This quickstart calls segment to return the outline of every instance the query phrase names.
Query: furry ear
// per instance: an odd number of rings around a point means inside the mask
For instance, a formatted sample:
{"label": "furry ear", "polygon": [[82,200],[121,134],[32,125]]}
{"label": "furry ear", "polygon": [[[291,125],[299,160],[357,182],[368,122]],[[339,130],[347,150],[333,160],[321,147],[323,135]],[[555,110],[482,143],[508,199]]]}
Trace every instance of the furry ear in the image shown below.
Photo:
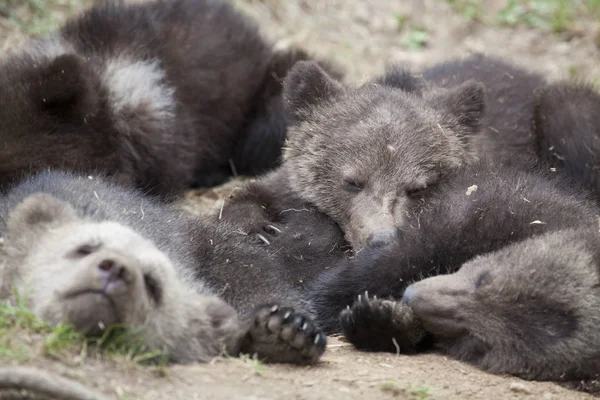
{"label": "furry ear", "polygon": [[302,120],[303,111],[321,102],[329,100],[345,92],[345,90],[341,83],[332,78],[315,61],[298,61],[290,71],[284,81],[283,95],[287,114],[293,120]]}
{"label": "furry ear", "polygon": [[76,55],[66,54],[55,58],[39,69],[37,82],[32,85],[32,94],[34,102],[44,111],[63,119],[68,119],[75,114],[84,115],[93,106],[96,96],[92,82],[93,72]]}
{"label": "furry ear", "polygon": [[458,86],[438,92],[436,91],[432,99],[434,106],[448,113],[455,118],[460,125],[464,128],[467,134],[474,134],[478,133],[481,127],[485,113],[485,86],[480,82],[470,80]]}
{"label": "furry ear", "polygon": [[26,231],[37,230],[44,230],[70,222],[78,218],[75,210],[71,205],[45,193],[36,193],[24,199],[10,214],[7,226],[7,232],[19,235]]}

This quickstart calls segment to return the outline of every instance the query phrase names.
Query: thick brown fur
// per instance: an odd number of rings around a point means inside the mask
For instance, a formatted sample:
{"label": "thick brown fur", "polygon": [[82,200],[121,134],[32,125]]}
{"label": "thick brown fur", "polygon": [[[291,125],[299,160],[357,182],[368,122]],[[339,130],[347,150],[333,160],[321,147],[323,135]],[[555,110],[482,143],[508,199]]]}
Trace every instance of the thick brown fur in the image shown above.
{"label": "thick brown fur", "polygon": [[[570,228],[597,227],[597,210],[585,193],[576,190],[557,176],[545,171],[545,166],[506,165],[498,170],[495,163],[482,160],[460,170],[439,185],[418,211],[408,216],[407,224],[398,230],[397,242],[384,246],[372,246],[361,251],[352,262],[332,269],[321,276],[310,297],[317,308],[321,322],[326,330],[333,331],[339,329],[337,313],[353,302],[357,295],[367,291],[374,296],[399,298],[409,284],[426,277],[455,271],[465,262],[478,255],[497,250],[509,244],[552,231]],[[372,343],[379,343],[375,336]],[[388,345],[390,341],[380,342]]]}
{"label": "thick brown fur", "polygon": [[458,359],[468,361],[490,372],[516,375],[526,379],[567,381],[597,379],[600,372],[600,299],[597,290],[600,280],[600,237],[597,228],[560,230],[510,245],[497,251],[477,257],[463,265],[456,273],[429,278],[412,285],[406,290],[404,298],[406,304],[421,322],[424,329],[434,335],[439,348]]}
{"label": "thick brown fur", "polygon": [[388,246],[367,248],[352,261],[346,261],[319,277],[308,295],[315,305],[321,325],[329,332],[341,330],[356,347],[367,350],[412,353],[432,349],[434,345],[456,358],[470,362],[491,372],[512,374],[528,379],[555,380],[596,379],[599,372],[600,338],[597,334],[600,322],[598,315],[600,300],[596,291],[600,270],[598,247],[598,210],[586,194],[556,175],[546,171],[546,166],[504,166],[498,170],[495,162],[478,161],[446,180],[428,200],[420,212],[411,216],[407,225],[399,230],[397,242]]}
{"label": "thick brown fur", "polygon": [[239,234],[248,235],[256,245],[263,247],[276,264],[281,265],[279,276],[283,276],[285,282],[303,291],[320,274],[341,260],[351,256],[351,249],[338,225],[327,216],[299,197],[289,186],[287,168],[283,166],[235,190],[225,202],[219,217],[215,217],[216,223],[221,226],[228,226]]}
{"label": "thick brown fur", "polygon": [[1,252],[0,297],[10,297],[15,286],[26,296],[33,311],[51,325],[65,321],[90,334],[97,334],[102,327],[117,323],[140,329],[148,345],[164,349],[175,362],[205,361],[219,354],[224,344],[229,354],[256,353],[262,359],[275,362],[311,363],[317,361],[325,348],[325,337],[311,319],[312,307],[293,286],[284,284],[280,267],[252,237],[237,232],[228,224],[219,225],[190,217],[135,190],[123,188],[97,177],[81,177],[64,173],[40,173],[15,187],[0,202],[4,243]]}
{"label": "thick brown fur", "polygon": [[298,62],[284,82],[284,92],[290,125],[284,155],[284,163],[288,166],[290,186],[304,199],[336,221],[345,233],[347,239],[357,250],[366,245],[376,230],[390,230],[405,223],[406,211],[417,204],[423,193],[442,180],[444,176],[474,158],[469,139],[479,131],[485,108],[483,86],[475,82],[468,82],[451,89],[436,89],[420,92],[411,92],[378,83],[369,83],[359,88],[347,88],[331,77],[314,62]]}
{"label": "thick brown fur", "polygon": [[516,157],[530,158],[535,156],[536,142],[536,137],[532,129],[532,123],[535,101],[535,91],[545,85],[546,81],[542,75],[513,64],[509,61],[490,56],[474,55],[465,58],[455,59],[437,64],[422,71],[423,79],[430,85],[438,87],[451,88],[470,80],[480,82],[485,85],[485,97],[486,111],[482,126],[482,133],[474,139],[474,144],[477,154],[496,158],[505,162]]}
{"label": "thick brown fur", "polygon": [[[100,171],[121,183],[155,193],[172,194],[195,185],[208,186],[222,182],[234,172],[249,175],[263,172],[278,164],[286,129],[281,110],[281,80],[296,61],[310,57],[301,49],[277,50],[260,35],[257,24],[234,9],[230,4],[217,0],[156,0],[148,3],[126,5],[119,1],[104,1],[66,23],[56,34],[34,41],[13,55],[5,58],[0,65],[0,136],[5,144],[0,152],[0,187],[4,188],[30,174],[49,167],[86,173]],[[333,71],[330,63],[322,62],[323,66]]]}
{"label": "thick brown fur", "polygon": [[600,108],[600,94],[590,84],[567,82],[557,82],[540,89],[536,92],[535,125],[535,130],[537,142],[537,151],[540,158],[546,160],[552,168],[556,168],[558,173],[563,173],[571,179],[594,193],[596,197],[600,196],[600,116],[598,112]]}
{"label": "thick brown fur", "polygon": [[293,67],[284,84],[284,93],[290,125],[284,155],[285,163],[289,165],[291,187],[304,199],[335,220],[345,232],[347,240],[358,250],[369,243],[393,240],[392,229],[405,225],[406,213],[418,206],[419,200],[454,170],[483,156],[501,163],[517,158],[526,160],[535,156],[535,140],[531,131],[535,88],[543,84],[543,78],[496,59],[474,56],[437,65],[423,72],[423,77],[415,77],[406,69],[394,65],[382,76],[358,88],[343,86],[314,63],[300,62]]}

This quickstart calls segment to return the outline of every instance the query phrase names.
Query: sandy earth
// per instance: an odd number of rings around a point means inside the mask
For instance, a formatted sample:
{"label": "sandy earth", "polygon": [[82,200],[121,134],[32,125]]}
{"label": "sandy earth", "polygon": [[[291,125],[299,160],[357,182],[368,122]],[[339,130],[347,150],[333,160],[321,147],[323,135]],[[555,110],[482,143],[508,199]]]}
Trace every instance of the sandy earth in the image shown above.
{"label": "sandy earth", "polygon": [[[548,32],[523,28],[500,28],[485,19],[481,22],[469,22],[441,0],[402,0],[235,0],[235,4],[261,21],[268,36],[286,43],[298,43],[319,55],[332,58],[344,66],[348,73],[347,82],[359,83],[382,71],[386,63],[393,61],[407,63],[416,70],[431,63],[473,52],[480,52],[508,57],[518,64],[543,72],[553,79],[575,77],[594,81],[600,79],[600,55],[596,46],[600,30],[599,24],[591,20],[579,20],[568,34],[554,35]],[[335,338],[330,338],[329,347],[322,361],[317,366],[300,368],[291,366],[269,365],[257,368],[249,361],[220,358],[207,365],[175,366],[168,368],[166,376],[161,376],[151,368],[92,358],[66,363],[40,358],[20,364],[38,366],[78,380],[116,399],[362,399],[366,398],[433,399],[565,399],[588,398],[586,394],[566,389],[552,383],[526,382],[515,378],[490,375],[459,362],[437,355],[411,356],[361,353]],[[220,192],[190,193],[185,203],[186,208],[195,212],[215,206],[217,199],[232,188],[227,186]],[[426,28],[430,35],[426,48],[408,51],[402,43],[407,31],[407,25],[418,24]],[[26,36],[16,33],[8,21],[0,19],[0,48],[5,50],[20,45]],[[503,1],[484,1],[492,15],[503,5]],[[407,21],[401,30],[399,20],[403,18]],[[0,400],[9,396],[0,392]],[[0,356],[0,363],[9,362]]]}

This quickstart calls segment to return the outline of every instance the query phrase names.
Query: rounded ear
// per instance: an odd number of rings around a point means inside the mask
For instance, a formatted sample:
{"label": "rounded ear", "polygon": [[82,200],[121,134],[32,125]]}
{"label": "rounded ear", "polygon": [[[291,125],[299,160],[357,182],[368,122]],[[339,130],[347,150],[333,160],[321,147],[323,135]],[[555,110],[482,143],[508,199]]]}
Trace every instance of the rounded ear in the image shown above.
{"label": "rounded ear", "polygon": [[467,134],[475,134],[479,132],[485,115],[485,87],[483,83],[472,80],[469,80],[455,87],[439,91],[435,91],[430,100],[432,100],[434,107],[438,108],[455,117],[459,125],[464,128]]}
{"label": "rounded ear", "polygon": [[306,110],[322,102],[331,100],[337,96],[342,94],[345,90],[341,83],[330,77],[326,71],[321,68],[317,62],[311,61],[298,61],[294,65],[284,80],[283,89],[283,94],[287,115],[294,121],[302,120]]}
{"label": "rounded ear", "polygon": [[93,106],[96,98],[93,82],[93,72],[78,56],[71,54],[64,54],[53,59],[39,68],[37,82],[33,82],[31,94],[35,103],[44,111],[52,114],[62,119],[71,117],[73,113],[84,114]]}
{"label": "rounded ear", "polygon": [[15,208],[10,214],[7,225],[7,231],[21,235],[23,232],[35,230],[44,230],[70,222],[78,218],[75,210],[71,205],[48,194],[44,193],[36,193],[26,198],[20,203]]}

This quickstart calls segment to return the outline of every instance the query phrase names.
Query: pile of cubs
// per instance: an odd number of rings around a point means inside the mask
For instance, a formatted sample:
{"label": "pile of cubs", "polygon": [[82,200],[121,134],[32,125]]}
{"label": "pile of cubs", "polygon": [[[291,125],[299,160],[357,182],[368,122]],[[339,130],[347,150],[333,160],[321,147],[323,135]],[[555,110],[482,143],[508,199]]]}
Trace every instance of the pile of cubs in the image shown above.
{"label": "pile of cubs", "polygon": [[[376,78],[359,86],[343,81],[343,68],[300,48],[275,49],[260,33],[257,24],[221,0],[157,0],[140,4],[100,3],[64,25],[58,32],[33,42],[0,62],[0,234],[0,300],[24,293],[34,314],[50,324],[69,323],[92,337],[114,323],[138,329],[147,345],[164,351],[174,363],[206,362],[226,350],[229,355],[252,354],[268,362],[316,364],[326,349],[327,334],[341,333],[358,349],[412,354],[435,349],[488,371],[533,380],[576,381],[597,379],[600,368],[600,94],[586,83],[554,82],[502,60],[481,56],[450,60],[418,72],[391,64]],[[192,216],[178,209],[175,201],[191,188],[217,186],[238,175],[252,177],[222,203],[215,215]]]}

